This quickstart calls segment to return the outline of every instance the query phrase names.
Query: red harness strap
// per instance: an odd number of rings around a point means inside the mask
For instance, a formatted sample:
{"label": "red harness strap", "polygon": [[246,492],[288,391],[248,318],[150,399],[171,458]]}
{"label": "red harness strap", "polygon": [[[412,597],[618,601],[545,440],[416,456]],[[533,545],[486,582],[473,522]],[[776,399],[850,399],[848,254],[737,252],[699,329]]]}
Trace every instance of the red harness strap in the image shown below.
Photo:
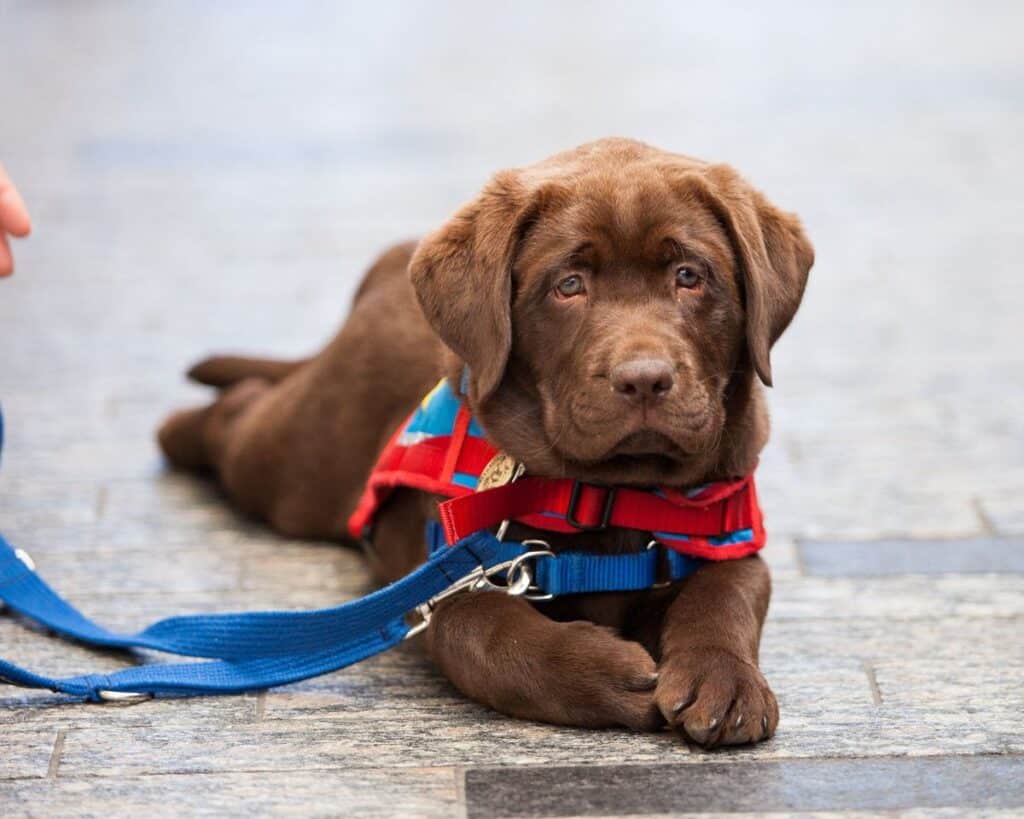
{"label": "red harness strap", "polygon": [[710,546],[691,542],[679,550],[695,556],[719,560],[745,556],[763,545],[763,526],[753,481],[748,477],[723,485],[715,497],[694,501],[683,498],[668,500],[651,491],[622,487],[605,487],[564,479],[524,478],[513,483],[442,502],[437,510],[449,544],[508,519],[546,530],[568,533],[616,527],[647,531],[673,548],[678,537],[670,534],[684,532],[696,538],[714,538],[726,533],[750,529],[754,537],[747,542]]}
{"label": "red harness strap", "polygon": [[758,551],[766,540],[752,474],[738,480],[717,482],[687,493],[669,488],[606,487],[571,480],[528,477],[494,488],[475,491],[483,471],[498,453],[445,381],[433,390],[387,444],[367,482],[366,488],[349,521],[349,531],[355,538],[368,535],[377,511],[395,487],[409,487],[450,498],[438,505],[439,518],[449,544],[510,519],[541,530],[570,533],[616,527],[644,531],[669,548],[690,556],[714,560],[735,559]]}

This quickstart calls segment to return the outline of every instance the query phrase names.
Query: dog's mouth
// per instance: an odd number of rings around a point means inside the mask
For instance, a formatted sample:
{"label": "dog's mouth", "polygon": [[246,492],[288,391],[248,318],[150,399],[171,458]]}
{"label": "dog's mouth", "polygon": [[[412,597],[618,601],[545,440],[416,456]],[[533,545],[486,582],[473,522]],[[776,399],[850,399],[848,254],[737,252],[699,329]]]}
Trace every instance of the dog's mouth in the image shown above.
{"label": "dog's mouth", "polygon": [[681,464],[679,460],[665,455],[655,454],[632,455],[618,454],[601,462],[601,466],[612,473],[620,473],[628,477],[638,474],[651,475],[669,475],[675,472]]}
{"label": "dog's mouth", "polygon": [[612,450],[609,457],[603,459],[603,465],[615,471],[621,471],[625,474],[643,473],[653,475],[667,475],[676,471],[688,458],[688,454],[676,443],[664,434],[653,430],[641,430],[628,435],[619,442]]}
{"label": "dog's mouth", "polygon": [[694,410],[686,411],[666,408],[656,413],[610,413],[605,417],[590,418],[586,412],[568,413],[568,421],[551,407],[546,405],[543,415],[548,451],[554,458],[546,464],[538,464],[533,468],[584,481],[630,485],[679,485],[699,480],[710,459],[709,434],[714,419],[711,413]]}
{"label": "dog's mouth", "polygon": [[660,432],[645,429],[629,434],[618,443],[611,452],[612,457],[659,457],[676,460],[685,455],[676,443]]}
{"label": "dog's mouth", "polygon": [[627,435],[606,454],[593,460],[568,459],[572,466],[572,472],[593,475],[597,478],[605,479],[609,476],[617,476],[628,482],[639,477],[646,482],[674,474],[687,461],[688,455],[666,435],[652,430],[643,430]]}

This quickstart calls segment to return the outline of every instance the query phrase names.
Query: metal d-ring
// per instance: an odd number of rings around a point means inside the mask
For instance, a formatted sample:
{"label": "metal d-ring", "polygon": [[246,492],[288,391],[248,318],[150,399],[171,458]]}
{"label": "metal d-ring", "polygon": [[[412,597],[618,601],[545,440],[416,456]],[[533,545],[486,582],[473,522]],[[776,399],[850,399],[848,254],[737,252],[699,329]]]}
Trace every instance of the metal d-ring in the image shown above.
{"label": "metal d-ring", "polygon": [[[552,599],[554,595],[538,590],[532,591],[535,572],[535,563],[538,558],[556,557],[550,546],[546,541],[534,539],[523,540],[521,545],[536,547],[520,555],[513,560],[506,573],[506,580],[507,584],[506,593],[532,601],[542,601]],[[526,561],[533,561],[532,565]]]}

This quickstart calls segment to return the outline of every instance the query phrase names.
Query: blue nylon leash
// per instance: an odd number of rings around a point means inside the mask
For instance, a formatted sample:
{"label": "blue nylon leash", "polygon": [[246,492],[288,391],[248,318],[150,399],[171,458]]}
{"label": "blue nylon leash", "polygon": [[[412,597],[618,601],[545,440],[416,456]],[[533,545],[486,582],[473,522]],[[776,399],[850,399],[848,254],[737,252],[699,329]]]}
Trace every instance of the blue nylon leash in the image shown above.
{"label": "blue nylon leash", "polygon": [[[487,531],[478,532],[449,547],[439,526],[432,522],[427,531],[429,557],[425,563],[409,575],[362,598],[334,607],[308,611],[273,611],[168,617],[132,634],[117,634],[93,622],[53,590],[36,572],[33,566],[0,535],[0,598],[12,611],[36,621],[59,635],[92,646],[122,649],[149,649],[207,661],[176,663],[147,663],[108,674],[85,674],[61,679],[40,675],[0,658],[0,681],[23,687],[48,689],[74,698],[98,701],[147,696],[186,696],[239,693],[277,686],[338,670],[389,649],[423,628],[436,601],[457,591],[490,588],[540,599],[568,594],[641,590],[690,575],[702,562],[670,550],[654,549],[623,555],[596,555],[576,552],[552,554],[541,541],[504,542]],[[406,615],[420,613],[423,623],[409,624]],[[3,421],[0,413],[0,441],[2,445]]]}
{"label": "blue nylon leash", "polygon": [[108,675],[83,675],[59,679],[39,675],[0,659],[0,679],[13,684],[47,689],[100,701],[104,692],[171,694],[235,693],[272,687],[339,669],[396,645],[412,630],[404,616],[481,567],[498,565],[507,545],[472,537],[455,548],[435,555],[412,574],[363,598],[332,608],[303,612],[262,612],[174,617],[158,621],[139,633],[124,635],[113,633],[92,622],[57,594],[0,537],[0,598],[12,609],[62,635],[90,645],[119,648],[147,648],[185,656],[216,658],[211,662],[140,665]]}

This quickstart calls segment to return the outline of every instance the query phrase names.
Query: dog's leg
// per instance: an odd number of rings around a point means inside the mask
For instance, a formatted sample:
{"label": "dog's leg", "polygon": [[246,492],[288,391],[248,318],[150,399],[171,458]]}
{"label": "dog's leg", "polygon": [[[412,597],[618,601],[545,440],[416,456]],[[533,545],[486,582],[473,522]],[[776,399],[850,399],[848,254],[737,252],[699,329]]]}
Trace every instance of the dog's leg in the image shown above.
{"label": "dog's leg", "polygon": [[458,595],[443,603],[435,613],[426,635],[431,656],[448,679],[467,696],[510,716],[570,726],[589,727],[627,726],[636,730],[653,730],[664,723],[652,697],[657,677],[654,660],[640,644],[621,639],[610,629],[583,621],[559,623],[549,619],[523,600],[494,591]]}
{"label": "dog's leg", "polygon": [[221,388],[227,387],[248,378],[259,378],[275,384],[287,377],[309,362],[309,359],[290,361],[226,355],[209,357],[192,366],[188,372],[188,377],[198,383]]}
{"label": "dog's leg", "polygon": [[768,568],[759,557],[706,564],[683,584],[680,593],[668,608],[662,625],[659,679],[654,698],[668,723],[690,740],[707,747],[763,741],[773,735],[778,721],[778,709],[775,697],[758,668],[760,634],[770,598],[770,578]]}
{"label": "dog's leg", "polygon": [[212,469],[219,472],[225,448],[236,420],[255,400],[265,394],[271,386],[305,365],[306,360],[292,362],[224,356],[215,356],[198,363],[189,370],[188,376],[197,382],[222,388],[220,395],[210,405],[175,412],[163,423],[157,434],[158,442],[171,464],[178,468],[195,470]]}
{"label": "dog's leg", "polygon": [[235,423],[256,399],[262,397],[271,386],[269,382],[259,379],[246,379],[224,390],[217,400],[205,407],[184,410],[174,413],[163,423],[157,434],[159,443],[169,461],[178,468],[191,469],[220,468],[223,454]]}

